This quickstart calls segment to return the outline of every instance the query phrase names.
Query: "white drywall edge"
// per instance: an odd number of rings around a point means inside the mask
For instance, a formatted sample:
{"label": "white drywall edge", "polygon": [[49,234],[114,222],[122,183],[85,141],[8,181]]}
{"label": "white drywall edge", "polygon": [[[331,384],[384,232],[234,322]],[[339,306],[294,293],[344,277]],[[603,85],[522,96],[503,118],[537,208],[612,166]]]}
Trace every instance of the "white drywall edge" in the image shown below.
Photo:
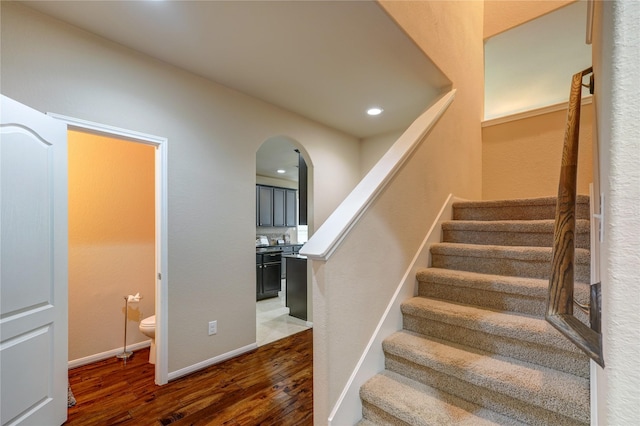
{"label": "white drywall edge", "polygon": [[430,266],[430,245],[442,241],[442,222],[452,219],[452,206],[455,201],[463,201],[450,194],[440,211],[407,269],[379,322],[370,340],[329,416],[329,425],[352,425],[358,423],[362,416],[362,407],[359,392],[361,386],[369,379],[384,369],[384,354],[382,350],[382,341],[391,334],[402,329],[402,316],[400,308],[401,303],[417,294],[417,287],[416,274],[419,269]]}
{"label": "white drywall edge", "polygon": [[313,235],[301,249],[299,254],[306,255],[309,259],[326,261],[373,201],[401,167],[446,110],[455,97],[456,89],[453,89],[443,96],[432,106],[413,122],[370,171]]}
{"label": "white drywall edge", "polygon": [[[522,112],[507,115],[485,120],[481,122],[481,127],[488,127],[529,118],[563,110],[568,111],[569,101],[565,101],[543,107],[537,108]],[[581,105],[588,105],[593,103],[593,95],[588,95],[583,97],[582,98]]]}

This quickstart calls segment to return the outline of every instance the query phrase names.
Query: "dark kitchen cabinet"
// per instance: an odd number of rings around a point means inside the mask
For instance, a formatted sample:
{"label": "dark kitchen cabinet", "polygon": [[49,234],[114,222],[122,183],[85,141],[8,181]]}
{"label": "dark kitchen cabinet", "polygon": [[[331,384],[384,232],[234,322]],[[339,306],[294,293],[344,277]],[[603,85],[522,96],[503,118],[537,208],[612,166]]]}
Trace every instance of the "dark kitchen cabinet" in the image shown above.
{"label": "dark kitchen cabinet", "polygon": [[307,261],[305,256],[286,256],[286,305],[290,310],[289,315],[307,321]]}
{"label": "dark kitchen cabinet", "polygon": [[306,163],[303,157],[297,149],[299,159],[298,157],[299,162],[298,169],[298,186],[299,192],[298,196],[299,200],[299,225],[308,225],[307,218],[308,184],[308,171]]}
{"label": "dark kitchen cabinet", "polygon": [[285,225],[286,197],[287,190],[283,188],[273,188],[273,227],[284,227]]}
{"label": "dark kitchen cabinet", "polygon": [[287,269],[286,264],[287,256],[289,255],[298,254],[303,244],[294,244],[292,245],[285,245],[281,246],[282,252],[282,259],[281,263],[282,275],[282,279],[286,279],[286,271]]}
{"label": "dark kitchen cabinet", "polygon": [[273,187],[261,186],[256,186],[257,226],[273,226]]}
{"label": "dark kitchen cabinet", "polygon": [[297,203],[296,191],[287,189],[285,195],[285,227],[294,227],[297,225],[296,216],[296,201]]}
{"label": "dark kitchen cabinet", "polygon": [[289,255],[293,254],[294,252],[293,246],[289,245],[287,246],[282,246],[282,251],[281,272],[281,278],[284,279],[286,278],[286,256]]}
{"label": "dark kitchen cabinet", "polygon": [[294,227],[297,225],[296,216],[296,190],[284,188],[259,185],[256,185],[256,220],[257,226],[268,227]]}
{"label": "dark kitchen cabinet", "polygon": [[281,254],[279,253],[272,253],[256,254],[256,296],[257,300],[260,300],[273,297],[277,297],[278,293],[281,289]]}

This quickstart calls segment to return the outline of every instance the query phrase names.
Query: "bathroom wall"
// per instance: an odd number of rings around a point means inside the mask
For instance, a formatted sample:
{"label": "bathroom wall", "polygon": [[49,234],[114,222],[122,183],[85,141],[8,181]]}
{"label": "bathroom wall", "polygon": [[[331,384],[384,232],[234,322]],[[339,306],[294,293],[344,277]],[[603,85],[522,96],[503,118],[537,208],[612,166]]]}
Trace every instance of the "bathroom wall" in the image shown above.
{"label": "bathroom wall", "polygon": [[153,146],[69,130],[68,144],[69,152],[69,360],[74,361],[123,347],[124,327],[124,295],[140,293],[143,297],[140,303],[128,305],[127,344],[149,340],[137,330],[139,322],[144,318],[154,314],[155,292],[155,223],[154,166],[155,150]]}

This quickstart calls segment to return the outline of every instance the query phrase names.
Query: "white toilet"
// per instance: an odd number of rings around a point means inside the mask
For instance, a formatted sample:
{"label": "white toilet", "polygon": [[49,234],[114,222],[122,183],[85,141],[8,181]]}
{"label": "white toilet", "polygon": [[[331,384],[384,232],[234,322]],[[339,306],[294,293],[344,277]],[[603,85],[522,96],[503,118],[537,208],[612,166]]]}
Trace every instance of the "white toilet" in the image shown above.
{"label": "white toilet", "polygon": [[155,346],[155,335],[156,321],[156,317],[157,316],[153,315],[144,319],[140,322],[139,329],[142,334],[151,338],[151,343],[149,359],[149,363],[155,364],[156,351]]}

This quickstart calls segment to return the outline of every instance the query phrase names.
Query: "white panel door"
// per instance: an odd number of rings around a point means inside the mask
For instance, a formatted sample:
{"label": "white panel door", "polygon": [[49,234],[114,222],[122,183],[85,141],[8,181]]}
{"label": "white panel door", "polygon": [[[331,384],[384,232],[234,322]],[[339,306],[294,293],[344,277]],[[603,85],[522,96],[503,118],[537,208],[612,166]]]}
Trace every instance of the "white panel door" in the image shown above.
{"label": "white panel door", "polygon": [[67,183],[67,129],[65,124],[2,95],[0,114],[0,185],[1,197],[0,220],[0,394],[1,404],[0,417],[2,425],[61,425],[67,419],[67,342],[68,338],[67,287],[68,228]]}

